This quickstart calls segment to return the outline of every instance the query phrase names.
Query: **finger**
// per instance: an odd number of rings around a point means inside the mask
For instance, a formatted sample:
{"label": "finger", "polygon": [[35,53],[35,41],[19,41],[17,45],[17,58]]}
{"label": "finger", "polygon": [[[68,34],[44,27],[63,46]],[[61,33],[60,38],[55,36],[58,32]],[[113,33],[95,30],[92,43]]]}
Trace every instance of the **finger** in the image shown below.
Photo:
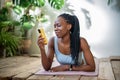
{"label": "finger", "polygon": [[44,38],[40,37],[39,39],[38,37],[38,41],[44,41]]}
{"label": "finger", "polygon": [[37,44],[39,45],[44,43],[44,40],[42,39],[38,39]]}
{"label": "finger", "polygon": [[39,38],[43,36],[39,35]]}
{"label": "finger", "polygon": [[38,42],[38,46],[40,44],[44,44],[44,41],[43,40],[39,40]]}

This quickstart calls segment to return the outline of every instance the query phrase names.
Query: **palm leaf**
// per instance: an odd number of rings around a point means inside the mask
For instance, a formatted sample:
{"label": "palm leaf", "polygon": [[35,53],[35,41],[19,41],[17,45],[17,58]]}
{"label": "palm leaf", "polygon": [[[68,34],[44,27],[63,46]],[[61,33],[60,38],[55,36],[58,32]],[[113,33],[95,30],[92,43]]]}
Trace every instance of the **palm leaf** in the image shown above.
{"label": "palm leaf", "polygon": [[48,0],[48,1],[51,6],[52,7],[59,10],[60,9],[62,8],[64,4],[64,0]]}

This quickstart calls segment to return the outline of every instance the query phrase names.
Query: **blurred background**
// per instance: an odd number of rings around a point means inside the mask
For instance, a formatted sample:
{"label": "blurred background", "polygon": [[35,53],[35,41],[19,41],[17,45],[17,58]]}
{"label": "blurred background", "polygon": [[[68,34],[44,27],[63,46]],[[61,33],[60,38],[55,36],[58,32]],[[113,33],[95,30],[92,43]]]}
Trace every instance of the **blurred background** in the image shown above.
{"label": "blurred background", "polygon": [[[76,14],[79,16],[81,32],[81,36],[85,37],[89,43],[90,46],[92,51],[95,56],[100,58],[103,57],[115,56],[120,55],[120,38],[119,34],[120,26],[119,27],[120,23],[119,21],[120,17],[120,1],[118,0],[110,0],[113,2],[109,4],[106,4],[108,0],[81,0],[80,2],[76,3]],[[81,12],[77,7],[77,5],[79,5],[81,9]]]}
{"label": "blurred background", "polygon": [[[3,57],[18,55],[24,54],[28,54],[32,56],[40,56],[40,52],[38,47],[37,45],[37,41],[39,34],[37,31],[40,27],[43,27],[45,31],[46,35],[48,39],[53,36],[55,35],[54,32],[53,25],[56,18],[56,17],[62,13],[67,13],[74,14],[79,18],[80,26],[80,36],[86,38],[90,46],[92,52],[95,57],[99,58],[113,56],[120,56],[120,35],[119,37],[120,31],[119,33],[120,27],[120,0],[28,0],[30,1],[24,0],[0,0],[0,27],[0,32],[1,30],[0,37],[0,56],[5,56]],[[10,36],[14,37],[10,40],[6,35],[10,37]],[[8,26],[7,28],[3,26]],[[13,46],[9,45],[13,44]],[[12,39],[14,38],[15,40]],[[46,48],[47,50],[47,45]]]}

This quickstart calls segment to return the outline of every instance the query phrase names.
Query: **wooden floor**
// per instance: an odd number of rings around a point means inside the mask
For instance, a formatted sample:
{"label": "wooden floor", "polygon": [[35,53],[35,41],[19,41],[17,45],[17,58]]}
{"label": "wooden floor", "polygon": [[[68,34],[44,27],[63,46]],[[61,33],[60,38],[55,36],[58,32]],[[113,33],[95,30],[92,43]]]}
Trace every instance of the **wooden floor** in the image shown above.
{"label": "wooden floor", "polygon": [[120,56],[114,56],[107,58],[103,58],[99,59],[99,75],[95,77],[79,76],[42,76],[34,75],[35,72],[41,69],[42,69],[41,60],[40,62],[40,57],[36,57],[22,56],[15,56],[17,57],[12,57],[1,59],[0,60],[0,80],[120,80]]}

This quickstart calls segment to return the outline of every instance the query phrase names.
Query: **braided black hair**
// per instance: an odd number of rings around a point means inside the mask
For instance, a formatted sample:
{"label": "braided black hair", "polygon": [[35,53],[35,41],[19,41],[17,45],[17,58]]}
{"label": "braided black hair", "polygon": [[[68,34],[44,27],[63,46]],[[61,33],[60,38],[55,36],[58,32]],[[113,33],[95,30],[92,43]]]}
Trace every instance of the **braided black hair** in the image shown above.
{"label": "braided black hair", "polygon": [[68,23],[72,25],[72,28],[70,30],[70,45],[71,51],[72,59],[75,60],[75,65],[79,64],[78,63],[78,59],[80,50],[80,33],[79,22],[78,18],[74,15],[72,15],[64,13],[64,14],[59,15],[59,17],[63,17],[67,22]]}

